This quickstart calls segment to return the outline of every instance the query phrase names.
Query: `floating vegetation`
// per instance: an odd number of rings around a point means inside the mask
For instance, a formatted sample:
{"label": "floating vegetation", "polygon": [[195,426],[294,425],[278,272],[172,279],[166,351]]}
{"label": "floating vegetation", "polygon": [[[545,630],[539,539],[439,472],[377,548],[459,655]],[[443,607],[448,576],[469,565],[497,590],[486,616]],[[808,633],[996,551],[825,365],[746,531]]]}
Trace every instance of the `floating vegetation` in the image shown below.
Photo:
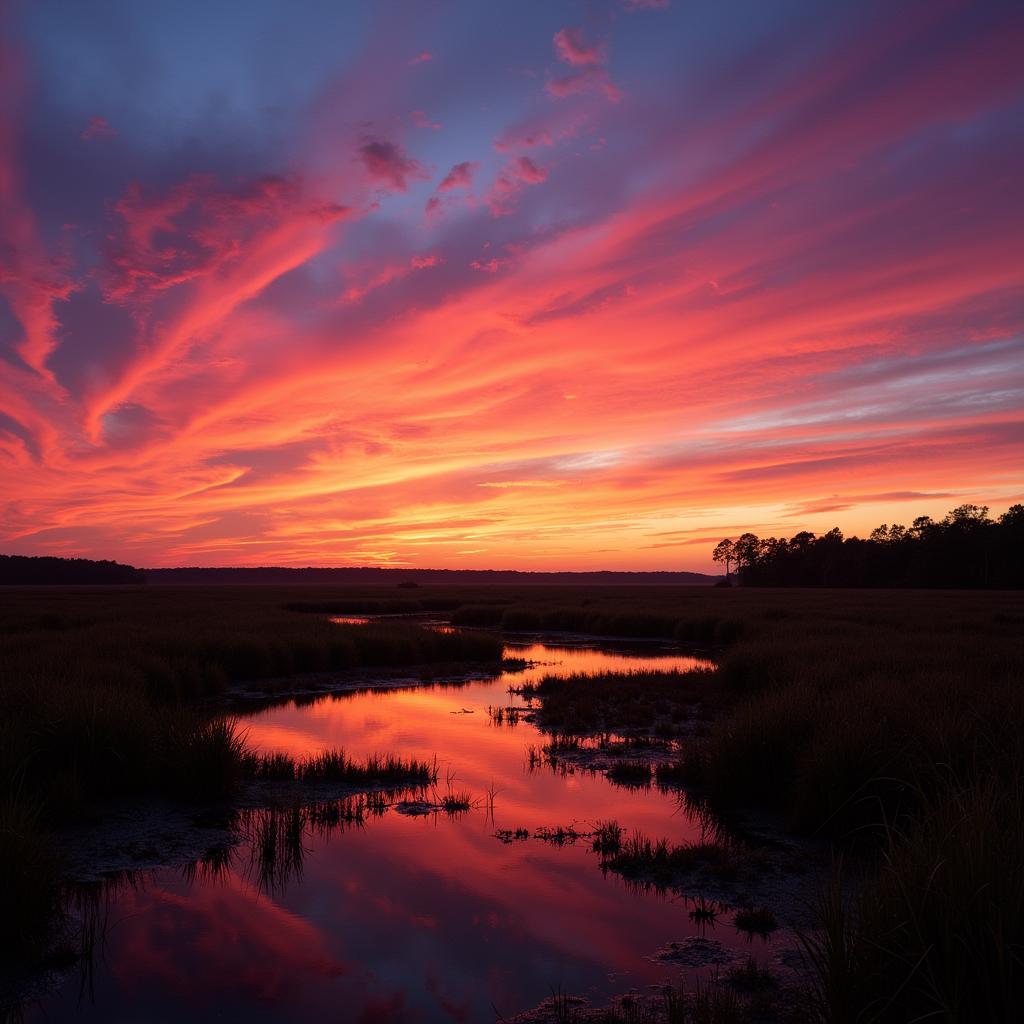
{"label": "floating vegetation", "polygon": [[680,883],[694,872],[701,871],[720,881],[727,882],[735,881],[742,870],[748,866],[747,859],[753,855],[732,844],[721,842],[699,842],[674,845],[663,839],[655,841],[637,832],[622,842],[617,850],[602,857],[601,865],[604,870],[612,871],[638,883],[664,889]]}
{"label": "floating vegetation", "polygon": [[582,838],[588,838],[591,834],[577,831],[574,826],[558,826],[554,827],[540,827],[534,832],[533,837],[543,842],[556,846],[572,845]]}
{"label": "floating vegetation", "polygon": [[506,844],[528,840],[532,837],[529,830],[525,828],[520,827],[515,829],[499,829],[494,834],[500,841]]}
{"label": "floating vegetation", "polygon": [[622,838],[624,831],[616,820],[608,821],[597,821],[593,835],[593,850],[605,857],[610,857],[621,852]]}
{"label": "floating vegetation", "polygon": [[488,706],[487,711],[491,722],[497,726],[503,726],[514,727],[519,724],[521,719],[532,714],[532,709],[520,706]]}
{"label": "floating vegetation", "polygon": [[694,903],[693,909],[689,911],[688,915],[691,920],[700,925],[714,925],[717,920],[719,912],[715,904],[705,901],[703,897],[699,897]]}

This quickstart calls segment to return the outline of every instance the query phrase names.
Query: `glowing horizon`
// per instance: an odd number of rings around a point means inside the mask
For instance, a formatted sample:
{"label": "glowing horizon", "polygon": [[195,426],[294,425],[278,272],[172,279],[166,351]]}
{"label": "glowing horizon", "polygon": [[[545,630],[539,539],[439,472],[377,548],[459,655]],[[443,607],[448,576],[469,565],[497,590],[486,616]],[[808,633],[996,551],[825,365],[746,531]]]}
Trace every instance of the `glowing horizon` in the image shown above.
{"label": "glowing horizon", "polygon": [[839,528],[850,534],[975,502],[999,512],[1024,498],[1024,17],[1018,5],[957,3],[729,5],[638,0],[517,6],[502,14],[491,4],[249,5],[244,21],[230,5],[187,3],[142,11],[130,3],[0,3],[0,552],[112,558],[138,565],[372,565],[433,568],[715,570],[710,551],[721,537]]}

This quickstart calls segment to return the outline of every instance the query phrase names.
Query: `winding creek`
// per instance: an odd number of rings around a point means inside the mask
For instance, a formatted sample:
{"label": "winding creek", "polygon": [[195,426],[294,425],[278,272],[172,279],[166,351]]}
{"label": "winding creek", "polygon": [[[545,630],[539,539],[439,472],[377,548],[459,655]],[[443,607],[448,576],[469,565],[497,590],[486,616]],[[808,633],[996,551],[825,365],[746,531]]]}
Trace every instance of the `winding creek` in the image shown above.
{"label": "winding creek", "polygon": [[582,641],[558,643],[508,639],[505,656],[529,660],[528,669],[456,686],[433,685],[330,695],[298,703],[290,700],[244,714],[249,744],[257,749],[303,755],[338,746],[355,756],[381,751],[428,759],[438,755],[441,783],[471,793],[475,805],[463,815],[408,816],[390,808],[354,827],[305,831],[301,859],[271,885],[254,870],[244,843],[216,871],[203,866],[149,871],[110,889],[90,976],[71,972],[62,985],[28,1009],[28,1020],[125,1021],[237,1020],[488,1021],[522,1012],[556,991],[577,993],[599,1004],[614,994],[679,978],[679,967],[650,959],[657,949],[699,933],[767,963],[786,940],[753,938],[735,929],[727,913],[710,925],[694,923],[686,898],[639,890],[613,874],[603,874],[588,838],[560,845],[534,838],[503,843],[496,832],[575,826],[581,833],[603,818],[672,841],[700,839],[702,827],[668,792],[616,787],[601,773],[555,771],[528,763],[527,749],[546,740],[530,722],[500,726],[490,720],[488,707],[519,703],[506,689],[546,674],[688,668],[707,663],[656,644],[628,647]]}

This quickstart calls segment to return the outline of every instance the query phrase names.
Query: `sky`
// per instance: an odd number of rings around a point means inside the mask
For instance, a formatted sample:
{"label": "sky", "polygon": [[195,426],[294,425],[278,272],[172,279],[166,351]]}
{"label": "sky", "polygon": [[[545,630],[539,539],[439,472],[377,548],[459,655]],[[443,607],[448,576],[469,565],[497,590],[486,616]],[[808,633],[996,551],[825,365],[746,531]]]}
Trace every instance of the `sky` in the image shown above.
{"label": "sky", "polygon": [[119,559],[137,565],[363,565],[469,568],[710,570],[713,544],[744,531],[778,536],[839,526],[847,535],[976,502],[999,513],[1024,495],[1024,6],[1013,1],[613,0],[517,3],[171,0],[0,0],[0,551]]}

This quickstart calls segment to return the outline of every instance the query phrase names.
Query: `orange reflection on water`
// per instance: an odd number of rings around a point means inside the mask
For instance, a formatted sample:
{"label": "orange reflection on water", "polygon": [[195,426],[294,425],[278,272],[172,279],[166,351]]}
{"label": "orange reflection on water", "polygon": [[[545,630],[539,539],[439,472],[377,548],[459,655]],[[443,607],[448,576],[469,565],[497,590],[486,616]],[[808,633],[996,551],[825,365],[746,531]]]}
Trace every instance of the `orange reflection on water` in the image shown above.
{"label": "orange reflection on water", "polygon": [[505,651],[505,657],[524,659],[530,663],[525,670],[507,675],[508,685],[518,686],[525,682],[534,682],[546,676],[565,677],[576,674],[594,675],[610,672],[678,671],[685,672],[697,669],[714,669],[714,663],[705,658],[657,649],[651,653],[640,653],[635,650],[619,651],[580,646],[534,643],[508,644]]}
{"label": "orange reflection on water", "polygon": [[[530,643],[506,646],[506,657],[528,660],[528,668],[460,686],[422,686],[396,690],[373,690],[327,698],[299,706],[290,703],[263,710],[245,719],[248,743],[258,751],[280,751],[299,757],[338,747],[357,759],[373,753],[393,753],[428,760],[438,757],[442,780],[452,774],[456,786],[481,798],[492,789],[499,791],[495,805],[496,827],[536,828],[617,817],[627,826],[651,829],[660,835],[693,831],[674,810],[673,799],[654,790],[632,791],[614,787],[602,776],[581,772],[567,776],[547,770],[528,771],[527,747],[543,745],[547,739],[532,723],[521,722],[513,728],[492,725],[487,708],[522,704],[522,700],[507,690],[551,675],[594,674],[607,671],[688,670],[714,667],[709,660],[657,649],[638,654],[576,646]],[[443,842],[461,844],[460,829],[447,830]],[[470,851],[461,849],[450,856],[467,857]]]}

